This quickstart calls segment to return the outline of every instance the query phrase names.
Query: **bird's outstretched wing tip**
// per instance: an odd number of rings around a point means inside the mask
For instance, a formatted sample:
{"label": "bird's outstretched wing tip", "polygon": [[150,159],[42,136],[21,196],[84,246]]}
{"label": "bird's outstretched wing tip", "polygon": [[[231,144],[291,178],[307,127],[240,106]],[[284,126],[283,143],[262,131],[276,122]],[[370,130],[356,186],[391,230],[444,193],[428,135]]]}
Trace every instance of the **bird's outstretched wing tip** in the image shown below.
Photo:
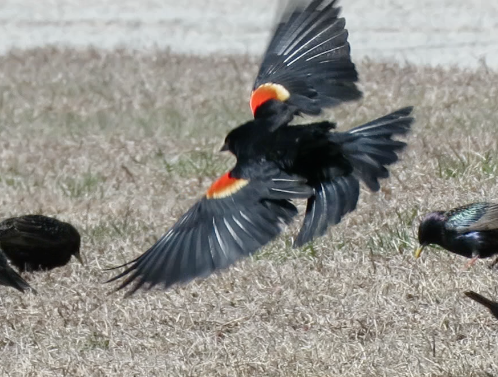
{"label": "bird's outstretched wing tip", "polygon": [[339,16],[341,8],[336,6],[336,1],[324,0],[295,0],[279,4],[279,15],[276,20],[273,35],[270,40],[253,87],[250,103],[254,116],[257,108],[270,99],[277,99],[295,107],[297,114],[319,115],[323,108],[335,106],[343,102],[357,100],[363,95],[355,84],[358,80],[358,73],[350,56],[350,45],[348,41],[348,32],[345,28],[345,19]]}

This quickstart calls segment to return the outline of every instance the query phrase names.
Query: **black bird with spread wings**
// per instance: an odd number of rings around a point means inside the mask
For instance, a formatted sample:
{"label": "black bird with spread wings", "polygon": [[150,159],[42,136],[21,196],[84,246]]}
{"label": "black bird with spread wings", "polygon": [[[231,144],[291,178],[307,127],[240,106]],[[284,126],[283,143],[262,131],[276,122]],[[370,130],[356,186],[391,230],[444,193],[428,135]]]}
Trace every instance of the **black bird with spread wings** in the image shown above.
{"label": "black bird with spread wings", "polygon": [[73,255],[83,264],[80,254],[80,236],[77,230],[70,224],[50,217],[39,215],[26,215],[24,216],[10,218],[0,222],[0,247],[12,264],[16,266],[22,273],[24,271],[47,270],[67,264]]}
{"label": "black bird with spread wings", "polygon": [[33,292],[37,292],[31,288],[29,284],[13,269],[9,265],[4,253],[0,249],[0,285],[9,286],[14,288],[22,292],[24,292],[30,288]]}
{"label": "black bird with spread wings", "polygon": [[436,244],[451,252],[472,259],[467,265],[471,265],[480,258],[488,258],[494,255],[498,254],[498,204],[482,202],[478,203],[474,203],[452,209],[448,211],[436,211],[425,215],[419,227],[418,236],[420,245],[415,254],[416,259],[420,256],[424,248],[431,244]]}
{"label": "black bird with spread wings", "polygon": [[215,182],[201,199],[163,236],[140,257],[124,265],[129,268],[109,281],[125,277],[118,290],[136,281],[129,295],[144,285],[149,288],[161,283],[166,289],[174,284],[188,282],[194,278],[207,276],[216,270],[226,268],[241,258],[252,254],[276,237],[298,212],[291,199],[308,199],[304,224],[293,245],[300,246],[324,234],[329,226],[340,222],[342,217],[355,209],[359,195],[359,180],[363,181],[371,191],[377,191],[380,187],[378,180],[390,176],[386,166],[397,161],[399,152],[406,146],[404,142],[392,139],[396,135],[406,135],[414,119],[410,117],[411,108],[407,107],[346,132],[331,132],[335,127],[335,123],[321,122],[296,126],[288,125],[297,114],[318,114],[325,107],[359,98],[362,94],[355,86],[358,76],[350,57],[344,20],[338,17],[339,10],[334,1],[291,1],[283,14],[264,58],[250,101],[254,119],[232,130],[226,138],[222,151],[230,151],[238,158],[235,167]]}

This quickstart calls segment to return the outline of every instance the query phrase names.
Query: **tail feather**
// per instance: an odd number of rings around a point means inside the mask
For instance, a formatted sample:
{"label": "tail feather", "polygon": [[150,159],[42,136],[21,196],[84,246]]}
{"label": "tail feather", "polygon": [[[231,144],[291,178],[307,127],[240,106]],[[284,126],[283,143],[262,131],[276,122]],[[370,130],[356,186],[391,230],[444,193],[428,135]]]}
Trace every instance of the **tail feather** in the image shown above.
{"label": "tail feather", "polygon": [[[351,134],[362,134],[370,136],[382,136],[380,135],[388,136],[392,135],[394,130],[394,134],[405,134],[409,131],[411,122],[409,117],[413,109],[412,105],[398,110],[389,114],[360,126],[353,128],[347,132]],[[406,126],[404,121],[408,121],[408,128]]]}
{"label": "tail feather", "polygon": [[[355,210],[359,196],[359,179],[363,181],[371,191],[376,191],[380,189],[379,179],[388,178],[389,174],[387,167],[399,160],[398,154],[407,144],[391,138],[396,135],[405,135],[409,130],[414,118],[409,117],[413,108],[405,108],[344,133],[328,133],[330,156],[336,165],[321,172],[321,176],[313,179],[315,192],[308,200],[305,218],[301,229],[293,246],[298,247],[324,234],[329,226],[339,223],[344,215]],[[338,153],[343,157],[349,170],[339,166]]]}
{"label": "tail feather", "polygon": [[294,242],[294,247],[299,247],[316,238],[324,235],[328,227],[339,223],[344,215],[354,210],[356,207],[359,196],[359,181],[352,175],[335,177],[333,180],[317,184],[315,188],[315,195],[308,199],[305,218],[300,231]]}
{"label": "tail feather", "polygon": [[354,174],[364,181],[371,191],[377,191],[381,188],[378,179],[389,177],[389,172],[386,167],[398,161],[398,153],[406,147],[406,143],[391,138],[396,135],[404,135],[408,133],[415,118],[409,116],[413,108],[407,107],[341,134],[336,133],[329,136],[332,140],[341,144],[343,153],[353,166]]}
{"label": "tail feather", "polygon": [[[296,112],[314,115],[319,114],[323,108],[337,105],[342,102],[359,99],[362,94],[355,84],[358,80],[358,74],[355,67],[350,58],[350,47],[344,18],[338,18],[341,9],[335,6],[336,1],[324,0],[305,1],[301,0],[289,1],[279,22],[267,49],[256,80],[254,85],[253,96],[262,85],[269,84],[277,84],[282,86],[290,97],[284,99],[290,105],[297,108]],[[251,98],[251,105],[254,115],[256,110]]]}

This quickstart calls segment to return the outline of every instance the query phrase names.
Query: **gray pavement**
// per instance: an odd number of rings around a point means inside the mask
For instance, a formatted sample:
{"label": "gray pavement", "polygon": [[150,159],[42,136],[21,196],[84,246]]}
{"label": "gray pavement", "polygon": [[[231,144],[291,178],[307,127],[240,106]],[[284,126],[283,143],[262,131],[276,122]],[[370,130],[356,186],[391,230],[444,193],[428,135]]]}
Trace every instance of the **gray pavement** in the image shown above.
{"label": "gray pavement", "polygon": [[[271,28],[277,2],[273,0],[106,0],[99,1],[67,0],[44,1],[36,0],[0,0],[0,53],[4,53],[11,48],[27,48],[51,44],[83,47],[91,45],[102,48],[126,47],[138,49],[162,48],[169,47],[174,51],[201,54],[219,52],[260,54],[264,50]],[[374,60],[395,59],[419,64],[442,65],[456,64],[465,67],[474,67],[483,59],[490,66],[498,69],[498,0],[342,0],[343,14],[346,18],[355,61],[367,56]]]}

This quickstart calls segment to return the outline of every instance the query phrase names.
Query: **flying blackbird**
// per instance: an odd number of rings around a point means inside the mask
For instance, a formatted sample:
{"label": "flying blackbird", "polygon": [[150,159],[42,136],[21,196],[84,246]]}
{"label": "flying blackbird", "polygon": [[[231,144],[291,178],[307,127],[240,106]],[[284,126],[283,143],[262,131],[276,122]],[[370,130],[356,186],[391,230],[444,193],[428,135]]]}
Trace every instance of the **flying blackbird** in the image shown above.
{"label": "flying blackbird", "polygon": [[227,136],[221,151],[229,151],[235,155],[237,162],[233,169],[214,182],[204,195],[174,226],[140,257],[124,265],[128,269],[108,281],[126,277],[118,290],[137,280],[129,295],[145,284],[149,288],[160,283],[166,288],[174,284],[187,282],[194,278],[207,276],[216,270],[226,268],[241,258],[252,254],[276,237],[284,224],[288,224],[298,212],[290,200],[304,198],[308,200],[304,223],[294,244],[300,246],[325,233],[329,225],[337,224],[345,214],[355,209],[359,194],[359,179],[363,180],[369,189],[376,192],[380,187],[378,179],[390,176],[386,166],[398,161],[398,154],[407,144],[391,138],[395,135],[403,135],[408,132],[413,121],[410,115],[412,108],[405,108],[346,132],[331,132],[335,127],[335,123],[323,122],[294,126],[288,124],[298,114],[317,114],[324,108],[345,101],[359,98],[361,94],[355,85],[357,74],[349,55],[349,47],[343,19],[337,18],[339,9],[327,1],[290,2],[280,21],[264,58],[250,101],[254,119],[234,129]]}
{"label": "flying blackbird", "polygon": [[13,269],[9,265],[5,256],[0,249],[0,285],[10,286],[22,292],[27,291],[25,290],[30,289],[34,292],[37,292],[31,288],[29,284]]}
{"label": "flying blackbird", "polygon": [[0,223],[0,247],[4,252],[7,258],[21,271],[47,270],[67,264],[73,255],[83,264],[80,254],[80,236],[78,232],[71,224],[60,221],[56,219],[40,215],[25,215],[25,216],[10,218],[5,220]]}
{"label": "flying blackbird", "polygon": [[464,294],[470,298],[488,308],[491,313],[494,317],[498,319],[498,303],[490,300],[479,294],[475,292],[471,291],[464,292]]}
{"label": "flying blackbird", "polygon": [[423,249],[430,244],[437,244],[449,251],[468,258],[472,258],[468,265],[472,265],[479,258],[488,258],[498,253],[498,204],[480,202],[482,203],[473,203],[444,212],[438,211],[427,214],[423,219],[419,227],[418,237],[420,246],[415,253],[415,257],[419,257]]}

